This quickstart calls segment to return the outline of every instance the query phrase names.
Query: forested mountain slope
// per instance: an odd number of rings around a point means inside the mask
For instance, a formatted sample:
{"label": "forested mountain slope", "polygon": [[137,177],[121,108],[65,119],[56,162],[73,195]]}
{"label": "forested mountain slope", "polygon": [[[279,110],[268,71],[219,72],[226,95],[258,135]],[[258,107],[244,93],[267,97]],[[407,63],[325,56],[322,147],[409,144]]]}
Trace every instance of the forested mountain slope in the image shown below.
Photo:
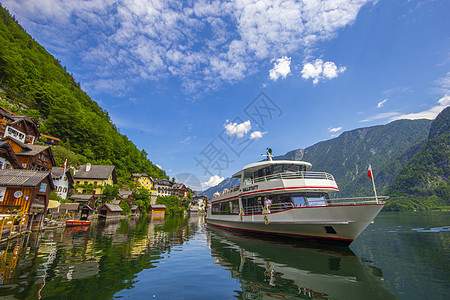
{"label": "forested mountain slope", "polygon": [[120,134],[107,113],[80,88],[80,86],[61,64],[29,35],[24,30],[9,13],[6,9],[0,6],[0,70],[1,104],[14,112],[31,116],[39,120],[41,132],[60,138],[64,147],[80,155],[90,162],[115,165],[119,176],[126,178],[133,172],[146,173],[154,177],[167,178],[166,174],[147,159],[147,152],[141,151],[124,135]]}
{"label": "forested mountain slope", "polygon": [[391,186],[389,193],[398,198],[392,205],[392,209],[401,210],[412,206],[418,209],[423,206],[430,208],[442,206],[450,206],[450,187],[448,182],[450,175],[450,107],[446,107],[436,118],[432,124],[427,141],[417,154],[416,154],[400,172]]}

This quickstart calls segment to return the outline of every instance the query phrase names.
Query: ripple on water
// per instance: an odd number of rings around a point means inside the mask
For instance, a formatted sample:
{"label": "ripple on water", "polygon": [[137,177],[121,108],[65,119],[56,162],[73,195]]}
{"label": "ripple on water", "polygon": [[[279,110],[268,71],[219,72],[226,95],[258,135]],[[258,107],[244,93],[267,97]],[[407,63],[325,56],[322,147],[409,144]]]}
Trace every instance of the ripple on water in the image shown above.
{"label": "ripple on water", "polygon": [[446,226],[442,227],[426,228],[417,228],[411,229],[417,232],[450,232],[450,226]]}

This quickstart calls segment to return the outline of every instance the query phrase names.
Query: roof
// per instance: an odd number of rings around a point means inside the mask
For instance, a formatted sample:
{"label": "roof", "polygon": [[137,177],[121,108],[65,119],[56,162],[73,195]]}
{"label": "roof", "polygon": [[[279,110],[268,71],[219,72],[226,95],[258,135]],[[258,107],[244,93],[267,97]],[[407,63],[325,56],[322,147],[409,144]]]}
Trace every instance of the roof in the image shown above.
{"label": "roof", "polygon": [[112,204],[119,205],[120,204],[120,200],[111,200],[110,204],[111,203]]}
{"label": "roof", "polygon": [[165,210],[166,206],[165,205],[159,204],[153,204],[149,206],[150,208],[155,209],[155,208],[158,209],[158,208],[160,209],[164,208]]}
{"label": "roof", "polygon": [[138,173],[134,173],[130,176],[133,178],[147,177],[148,178],[151,180],[152,180],[154,179],[147,174],[145,173],[142,174]]}
{"label": "roof", "polygon": [[105,204],[101,207],[106,207],[109,211],[114,212],[119,212],[124,211],[120,207],[119,205],[113,204],[107,203],[109,204]]}
{"label": "roof", "polygon": [[60,210],[78,210],[79,204],[80,203],[61,203],[60,208],[59,206]]}
{"label": "roof", "polygon": [[138,206],[137,205],[133,205],[130,207],[130,211],[131,209],[133,211],[138,209]]}
{"label": "roof", "polygon": [[312,165],[311,163],[302,161],[284,160],[271,160],[267,161],[258,162],[250,164],[249,164],[243,167],[243,169],[236,173],[231,177],[236,178],[240,178],[242,173],[249,174],[247,173],[252,173],[260,169],[262,169],[269,166],[280,165],[300,165],[305,166],[307,170],[311,169]]}
{"label": "roof", "polygon": [[0,186],[21,187],[35,187],[43,181],[47,177],[49,177],[49,181],[53,190],[54,188],[53,182],[51,179],[49,171],[22,170],[18,169],[8,169],[4,170],[0,170]]}
{"label": "roof", "polygon": [[75,194],[68,197],[71,199],[78,202],[87,202],[93,198],[95,196],[92,194]]}
{"label": "roof", "polygon": [[155,181],[155,184],[162,185],[168,185],[172,186],[173,184],[170,180],[166,179],[159,179]]}
{"label": "roof", "polygon": [[101,165],[91,165],[91,166],[89,171],[86,170],[87,165],[82,165],[78,171],[74,174],[74,178],[77,179],[98,179],[107,180],[112,174],[113,178],[113,182],[117,184],[117,179],[116,175],[115,166]]}
{"label": "roof", "polygon": [[60,141],[60,139],[58,138],[43,134],[40,135],[43,137],[45,137],[49,139]]}
{"label": "roof", "polygon": [[130,197],[131,195],[132,197],[133,191],[119,191],[118,195],[123,199],[126,199]]}
{"label": "roof", "polygon": [[187,190],[186,186],[182,183],[175,183],[173,186],[174,189],[180,189],[184,190],[185,189]]}

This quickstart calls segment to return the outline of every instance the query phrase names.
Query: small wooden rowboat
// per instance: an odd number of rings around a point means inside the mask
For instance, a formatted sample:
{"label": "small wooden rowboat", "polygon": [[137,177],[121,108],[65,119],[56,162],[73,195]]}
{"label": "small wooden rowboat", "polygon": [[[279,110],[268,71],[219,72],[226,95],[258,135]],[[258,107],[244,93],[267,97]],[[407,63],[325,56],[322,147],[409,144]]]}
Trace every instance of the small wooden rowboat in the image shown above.
{"label": "small wooden rowboat", "polygon": [[74,220],[66,220],[66,227],[84,226],[89,226],[91,225],[91,221]]}

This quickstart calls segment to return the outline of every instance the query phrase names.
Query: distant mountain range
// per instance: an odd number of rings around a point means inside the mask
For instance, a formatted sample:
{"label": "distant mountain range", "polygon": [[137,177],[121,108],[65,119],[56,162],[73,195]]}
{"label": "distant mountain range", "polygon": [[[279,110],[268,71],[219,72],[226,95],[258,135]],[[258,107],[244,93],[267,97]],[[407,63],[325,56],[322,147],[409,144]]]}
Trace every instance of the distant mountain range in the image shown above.
{"label": "distant mountain range", "polygon": [[[320,142],[304,149],[295,149],[281,156],[277,156],[273,159],[302,160],[312,163],[312,171],[323,171],[333,174],[340,190],[338,197],[373,195],[372,185],[367,175],[367,168],[370,163],[374,173],[376,185],[380,195],[385,193],[389,188],[399,172],[405,167],[414,155],[418,153],[427,140],[433,120],[398,120],[385,125],[381,125],[356,129],[342,133],[339,137]],[[236,179],[227,178],[218,185],[202,192],[211,198],[214,192],[235,186],[240,182]]]}

